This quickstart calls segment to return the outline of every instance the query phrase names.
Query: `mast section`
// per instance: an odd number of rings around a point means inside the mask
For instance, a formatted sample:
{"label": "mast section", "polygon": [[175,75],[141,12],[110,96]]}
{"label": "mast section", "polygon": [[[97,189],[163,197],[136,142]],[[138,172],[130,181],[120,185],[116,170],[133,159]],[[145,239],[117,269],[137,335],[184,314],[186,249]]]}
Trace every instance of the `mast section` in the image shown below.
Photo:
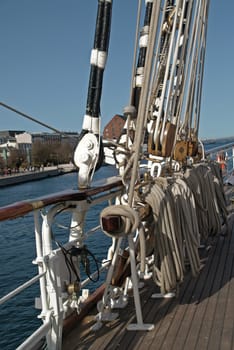
{"label": "mast section", "polygon": [[94,172],[103,162],[103,150],[100,137],[100,106],[104,71],[106,63],[108,51],[111,24],[112,4],[112,0],[99,0],[98,5],[96,23],[96,27],[93,46],[91,53],[90,63],[91,65],[86,107],[86,113],[83,119],[83,125],[78,144],[74,153],[74,163],[79,169],[78,184],[79,188],[85,188],[89,186]]}
{"label": "mast section", "polygon": [[[147,24],[147,47],[142,45],[142,34],[146,32],[145,22],[139,38],[138,52],[139,56],[131,89],[130,96],[131,106],[126,107],[124,111],[130,111],[125,130],[132,129],[131,140],[128,133],[121,145],[128,149],[122,154],[121,163],[126,165],[121,171],[125,183],[129,183],[129,204],[133,205],[133,194],[135,185],[139,177],[139,167],[142,159],[148,159],[149,169],[153,163],[167,164],[170,168],[174,165],[182,167],[190,158],[192,162],[198,155],[198,138],[202,85],[204,65],[209,4],[210,0],[165,0],[157,1],[146,1],[146,18],[150,18]],[[147,141],[147,151],[143,148]],[[134,119],[132,112],[135,108]],[[122,149],[117,149],[120,154]]]}

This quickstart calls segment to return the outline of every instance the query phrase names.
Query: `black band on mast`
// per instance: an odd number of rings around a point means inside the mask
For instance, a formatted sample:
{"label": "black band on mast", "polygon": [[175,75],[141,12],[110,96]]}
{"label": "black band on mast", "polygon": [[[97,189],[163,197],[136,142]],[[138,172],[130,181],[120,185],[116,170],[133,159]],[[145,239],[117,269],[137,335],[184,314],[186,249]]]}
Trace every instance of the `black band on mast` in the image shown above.
{"label": "black band on mast", "polygon": [[[91,55],[91,66],[89,84],[87,98],[86,110],[86,114],[85,118],[88,119],[84,122],[83,129],[93,129],[88,125],[92,123],[87,121],[90,118],[99,118],[100,112],[100,105],[102,89],[103,75],[108,51],[110,32],[111,23],[111,19],[112,1],[108,0],[101,1],[99,0],[98,3],[98,7],[96,23],[96,27],[93,48]],[[97,131],[95,126],[93,131],[96,135]]]}
{"label": "black band on mast", "polygon": [[[89,80],[89,84],[87,96],[86,113],[88,115],[92,116],[93,103],[95,90],[95,87],[97,71],[96,66],[91,63],[90,76]],[[94,40],[93,47],[94,50],[99,48],[101,39],[102,29],[102,22],[104,6],[104,2],[102,1],[98,1],[98,7],[96,20],[96,24]]]}
{"label": "black band on mast", "polygon": [[[144,70],[146,57],[148,40],[149,28],[151,19],[153,3],[152,1],[147,1],[145,12],[144,22],[144,26],[141,31],[140,36],[140,41],[139,46],[140,46],[137,65],[136,71],[135,82],[135,86],[132,92],[132,96],[131,103],[136,109],[137,112],[139,104],[140,98],[142,85],[142,81],[144,74]],[[144,41],[144,37],[146,38]]]}

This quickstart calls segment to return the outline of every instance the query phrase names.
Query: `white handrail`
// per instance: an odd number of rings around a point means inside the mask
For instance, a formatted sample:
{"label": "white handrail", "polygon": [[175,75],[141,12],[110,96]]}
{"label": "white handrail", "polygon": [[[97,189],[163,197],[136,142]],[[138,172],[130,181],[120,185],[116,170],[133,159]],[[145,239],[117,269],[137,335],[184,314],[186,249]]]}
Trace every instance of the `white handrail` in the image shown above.
{"label": "white handrail", "polygon": [[17,348],[16,350],[31,350],[35,349],[35,347],[44,336],[46,336],[46,335],[49,330],[51,326],[51,325],[50,321],[48,321],[42,325],[29,337],[18,347]]}
{"label": "white handrail", "polygon": [[44,272],[40,274],[35,276],[31,279],[18,287],[14,290],[9,293],[0,299],[0,305],[7,301],[8,300],[12,298],[21,292],[25,289],[29,287],[39,280],[39,279],[45,275],[45,272]]}
{"label": "white handrail", "polygon": [[205,152],[207,156],[208,155],[213,154],[215,153],[218,153],[220,151],[225,151],[229,149],[232,150],[230,149],[234,148],[234,142],[226,144],[219,146],[215,147],[210,149]]}
{"label": "white handrail", "polygon": [[[114,186],[109,189],[101,189],[85,200],[81,195],[81,199],[62,200],[58,202],[46,204],[43,205],[49,210],[41,212],[36,205],[32,206],[36,208],[33,210],[34,218],[36,253],[36,259],[32,262],[38,265],[38,274],[9,293],[0,299],[0,305],[4,303],[38,281],[40,281],[41,303],[42,308],[40,316],[43,323],[39,328],[16,349],[18,350],[34,349],[36,344],[40,342],[44,336],[51,334],[51,338],[46,337],[48,343],[54,350],[60,349],[63,323],[63,309],[64,299],[59,286],[54,282],[58,277],[57,273],[59,254],[57,255],[56,250],[53,250],[52,243],[52,239],[50,229],[55,217],[61,212],[70,212],[82,210],[88,211],[91,207],[110,200],[114,200],[117,196],[121,195],[121,186],[119,182]],[[93,272],[90,277],[93,278],[99,274],[105,272],[109,262],[105,260],[98,272]],[[83,239],[85,239],[99,229],[99,225],[84,232]],[[88,278],[80,282],[82,289],[88,282]],[[58,338],[54,343],[54,335],[58,329]],[[58,306],[55,301],[51,303],[52,298],[60,300]],[[76,244],[76,239],[71,242],[66,243],[72,245]],[[24,209],[21,216],[25,215]],[[16,213],[16,218],[20,216]],[[51,293],[53,295],[47,295]]]}

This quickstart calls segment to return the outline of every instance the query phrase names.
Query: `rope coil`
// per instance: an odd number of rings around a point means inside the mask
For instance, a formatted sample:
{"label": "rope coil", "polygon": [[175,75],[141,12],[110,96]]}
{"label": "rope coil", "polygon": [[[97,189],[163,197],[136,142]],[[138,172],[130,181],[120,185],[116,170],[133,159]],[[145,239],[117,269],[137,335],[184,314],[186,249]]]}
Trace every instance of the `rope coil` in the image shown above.
{"label": "rope coil", "polygon": [[[132,208],[128,205],[113,205],[104,209],[101,213],[100,218],[100,222],[103,232],[107,235],[113,237],[123,237],[132,233],[134,233],[139,226],[140,222],[138,213]],[[104,217],[111,216],[109,215],[118,216],[121,218],[121,224],[120,228],[112,232],[107,231],[103,228],[103,224],[102,220]]]}
{"label": "rope coil", "polygon": [[150,185],[146,193],[145,200],[151,207],[155,224],[153,233],[154,237],[154,275],[155,283],[159,286],[163,294],[173,291],[177,288],[178,283],[183,281],[185,270],[185,263],[188,259],[192,274],[194,277],[200,272],[200,261],[198,249],[200,245],[200,239],[202,238],[206,240],[208,236],[220,233],[222,221],[227,222],[225,200],[219,168],[214,164],[199,164],[191,168],[186,169],[185,173],[173,178],[168,179],[162,178],[157,178],[154,184]]}

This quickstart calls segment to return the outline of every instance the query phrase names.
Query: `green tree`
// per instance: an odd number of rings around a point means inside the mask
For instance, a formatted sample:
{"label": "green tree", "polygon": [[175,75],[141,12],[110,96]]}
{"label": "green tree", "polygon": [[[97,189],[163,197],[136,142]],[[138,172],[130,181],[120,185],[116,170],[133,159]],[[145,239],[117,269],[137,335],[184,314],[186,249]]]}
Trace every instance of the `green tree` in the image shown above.
{"label": "green tree", "polygon": [[10,148],[10,154],[8,157],[7,162],[7,166],[12,169],[15,168],[20,168],[24,162],[25,166],[27,165],[27,161],[26,156],[21,150],[14,148]]}
{"label": "green tree", "polygon": [[32,160],[33,164],[31,165],[36,166],[47,165],[47,164],[49,161],[50,157],[50,153],[51,151],[49,145],[43,143],[39,141],[36,141],[32,146]]}

